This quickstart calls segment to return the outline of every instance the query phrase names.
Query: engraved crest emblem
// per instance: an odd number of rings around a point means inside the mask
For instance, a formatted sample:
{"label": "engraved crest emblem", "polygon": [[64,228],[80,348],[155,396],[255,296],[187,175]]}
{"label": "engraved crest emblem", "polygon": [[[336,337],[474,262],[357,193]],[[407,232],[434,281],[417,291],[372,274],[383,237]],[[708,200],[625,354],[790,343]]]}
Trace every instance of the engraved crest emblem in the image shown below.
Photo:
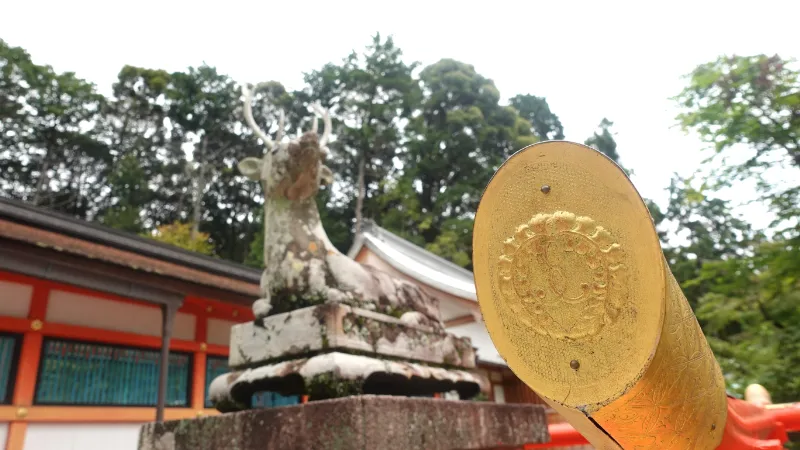
{"label": "engraved crest emblem", "polygon": [[627,297],[625,255],[621,247],[609,232],[589,217],[581,217],[569,212],[559,211],[550,214],[537,214],[528,223],[517,226],[516,233],[505,241],[499,264],[498,284],[503,299],[514,314],[514,319],[538,333],[560,339],[576,340],[597,334],[604,326],[616,320]]}

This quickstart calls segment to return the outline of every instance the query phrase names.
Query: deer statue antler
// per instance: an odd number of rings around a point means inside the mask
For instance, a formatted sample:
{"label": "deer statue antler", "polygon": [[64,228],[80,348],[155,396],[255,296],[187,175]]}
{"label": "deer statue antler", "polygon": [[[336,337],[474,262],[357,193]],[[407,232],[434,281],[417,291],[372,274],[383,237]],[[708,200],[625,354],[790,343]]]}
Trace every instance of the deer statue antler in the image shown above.
{"label": "deer statue antler", "polygon": [[[321,148],[326,149],[327,144],[330,137],[332,125],[328,109],[323,108],[319,102],[315,102],[312,106],[315,112],[321,116],[322,116],[323,120],[324,127],[322,136],[320,137],[319,144]],[[317,132],[317,122],[316,117],[313,122],[312,131]]]}
{"label": "deer statue antler", "polygon": [[[256,91],[268,85],[268,82],[262,82],[251,88],[246,85],[241,86],[244,97],[244,115],[247,123],[258,137],[261,139],[268,150],[272,149],[274,145],[273,141],[255,122],[252,111],[252,103],[253,97]],[[279,137],[281,132],[280,130],[279,130]]]}
{"label": "deer statue antler", "polygon": [[275,142],[280,143],[283,137],[285,124],[285,112],[281,109],[279,112],[279,122],[278,129],[276,135]]}

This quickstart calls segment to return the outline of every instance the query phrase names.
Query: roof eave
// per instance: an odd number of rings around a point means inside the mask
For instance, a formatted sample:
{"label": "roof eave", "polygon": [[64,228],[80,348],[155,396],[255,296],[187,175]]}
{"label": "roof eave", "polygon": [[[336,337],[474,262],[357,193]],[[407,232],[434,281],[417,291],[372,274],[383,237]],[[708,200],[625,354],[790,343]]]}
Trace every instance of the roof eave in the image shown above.
{"label": "roof eave", "polygon": [[213,274],[253,283],[259,283],[260,271],[246,266],[205,256],[177,247],[78,219],[59,213],[31,206],[18,201],[0,198],[0,218],[13,222],[56,233],[66,236],[149,257],[163,261],[181,265]]}
{"label": "roof eave", "polygon": [[[81,259],[88,264],[93,264],[99,261],[108,266],[122,267],[141,273],[148,273],[171,279],[176,279],[195,284],[202,285],[233,293],[248,295],[259,295],[259,284],[211,273],[163,260],[61,234],[32,226],[9,221],[0,218],[0,244],[5,240],[22,245],[27,245],[29,249],[47,249],[60,254],[68,254]],[[81,263],[73,261],[72,265],[80,267]]]}
{"label": "roof eave", "polygon": [[350,248],[347,253],[347,256],[351,258],[351,259],[355,259],[358,254],[364,246],[365,241],[363,233],[358,233],[355,237],[353,242]]}
{"label": "roof eave", "polygon": [[487,365],[491,366],[504,368],[508,368],[508,365],[504,363],[492,361],[485,360],[480,358],[477,358],[477,363],[483,365]]}
{"label": "roof eave", "polygon": [[369,249],[375,253],[395,269],[402,273],[434,288],[457,297],[476,302],[477,298],[475,294],[437,281],[425,276],[410,268],[393,258],[377,246],[371,243],[369,239],[363,239],[362,246],[365,244]]}

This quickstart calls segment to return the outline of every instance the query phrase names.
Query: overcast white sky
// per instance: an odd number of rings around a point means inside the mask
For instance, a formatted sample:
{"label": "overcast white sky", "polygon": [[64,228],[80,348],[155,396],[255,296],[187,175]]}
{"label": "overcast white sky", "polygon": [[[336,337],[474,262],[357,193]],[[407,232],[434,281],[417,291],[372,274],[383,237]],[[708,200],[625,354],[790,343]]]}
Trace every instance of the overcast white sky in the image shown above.
{"label": "overcast white sky", "polygon": [[622,162],[636,172],[633,180],[642,195],[666,204],[665,188],[673,171],[689,175],[703,158],[701,142],[674,128],[676,110],[669,98],[677,94],[686,83],[680,78],[699,64],[723,54],[777,53],[784,57],[800,58],[798,27],[800,1],[671,1],[653,2],[589,1],[410,1],[394,2],[362,1],[172,1],[0,0],[0,37],[12,45],[26,47],[36,62],[50,64],[60,71],[70,70],[108,90],[124,63],[172,71],[207,62],[242,83],[276,79],[291,89],[302,86],[302,73],[340,59],[353,49],[362,49],[374,33],[392,34],[408,59],[430,64],[446,56],[473,64],[478,72],[494,80],[505,99],[521,92],[545,96],[565,127],[566,139],[583,143],[604,116],[613,121]]}

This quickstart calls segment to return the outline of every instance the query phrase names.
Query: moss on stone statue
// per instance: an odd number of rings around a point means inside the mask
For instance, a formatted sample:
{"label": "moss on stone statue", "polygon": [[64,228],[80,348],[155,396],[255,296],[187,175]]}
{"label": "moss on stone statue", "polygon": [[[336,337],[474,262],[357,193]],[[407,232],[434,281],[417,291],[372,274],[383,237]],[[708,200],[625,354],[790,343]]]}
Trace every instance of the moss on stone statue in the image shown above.
{"label": "moss on stone statue", "polygon": [[327,333],[327,327],[323,326],[324,327],[321,327],[320,335],[321,339],[321,349],[324,350],[328,349],[330,346],[330,344]]}
{"label": "moss on stone statue", "polygon": [[313,376],[310,380],[306,380],[306,391],[311,398],[318,400],[344,397],[363,394],[363,379],[358,378],[353,380],[339,378],[331,373],[324,373]]}
{"label": "moss on stone statue", "polygon": [[[272,316],[293,311],[299,309],[323,304],[327,303],[328,299],[325,293],[319,291],[311,292],[296,292],[294,289],[281,285],[272,288],[270,294],[270,305],[271,307],[267,316]],[[399,319],[406,313],[415,311],[409,307],[388,305],[369,299],[357,299],[353,298],[348,300],[340,299],[335,302],[353,307],[367,309]]]}
{"label": "moss on stone statue", "polygon": [[[267,316],[272,316],[312,306],[326,304],[329,300],[324,292],[310,292],[298,293],[291,289],[284,287],[271,290],[270,301],[271,308]],[[331,302],[357,308],[362,308],[379,312],[398,318],[403,314],[412,310],[404,308],[375,308],[376,304],[371,302],[365,302],[350,298],[345,299],[341,299]]]}
{"label": "moss on stone statue", "polygon": [[[412,326],[373,319],[353,313],[346,313],[342,320],[342,329],[345,334],[359,339],[369,344],[374,353],[378,353],[378,343],[382,339],[389,343],[395,344],[402,334],[405,338],[405,343],[409,345],[409,349],[424,348],[448,336],[444,333],[431,335],[431,333],[421,331]],[[466,360],[465,355],[470,349],[462,342],[456,339],[453,353],[444,356],[446,366],[453,367],[459,365],[461,360]]]}
{"label": "moss on stone statue", "polygon": [[220,412],[232,412],[245,410],[250,408],[250,405],[245,404],[234,400],[229,398],[224,399],[213,402],[213,406]]}
{"label": "moss on stone statue", "polygon": [[487,394],[483,392],[481,392],[471,399],[473,401],[480,402],[484,402],[489,401],[489,398]]}
{"label": "moss on stone statue", "polygon": [[398,319],[402,317],[403,314],[413,311],[413,309],[409,308],[398,307],[394,307],[389,305],[379,308],[380,311],[388,315]]}
{"label": "moss on stone statue", "polygon": [[299,294],[293,290],[288,288],[279,288],[272,291],[270,297],[271,308],[268,314],[270,316],[289,312],[306,307],[324,304],[327,299],[323,293],[319,292],[311,292]]}

